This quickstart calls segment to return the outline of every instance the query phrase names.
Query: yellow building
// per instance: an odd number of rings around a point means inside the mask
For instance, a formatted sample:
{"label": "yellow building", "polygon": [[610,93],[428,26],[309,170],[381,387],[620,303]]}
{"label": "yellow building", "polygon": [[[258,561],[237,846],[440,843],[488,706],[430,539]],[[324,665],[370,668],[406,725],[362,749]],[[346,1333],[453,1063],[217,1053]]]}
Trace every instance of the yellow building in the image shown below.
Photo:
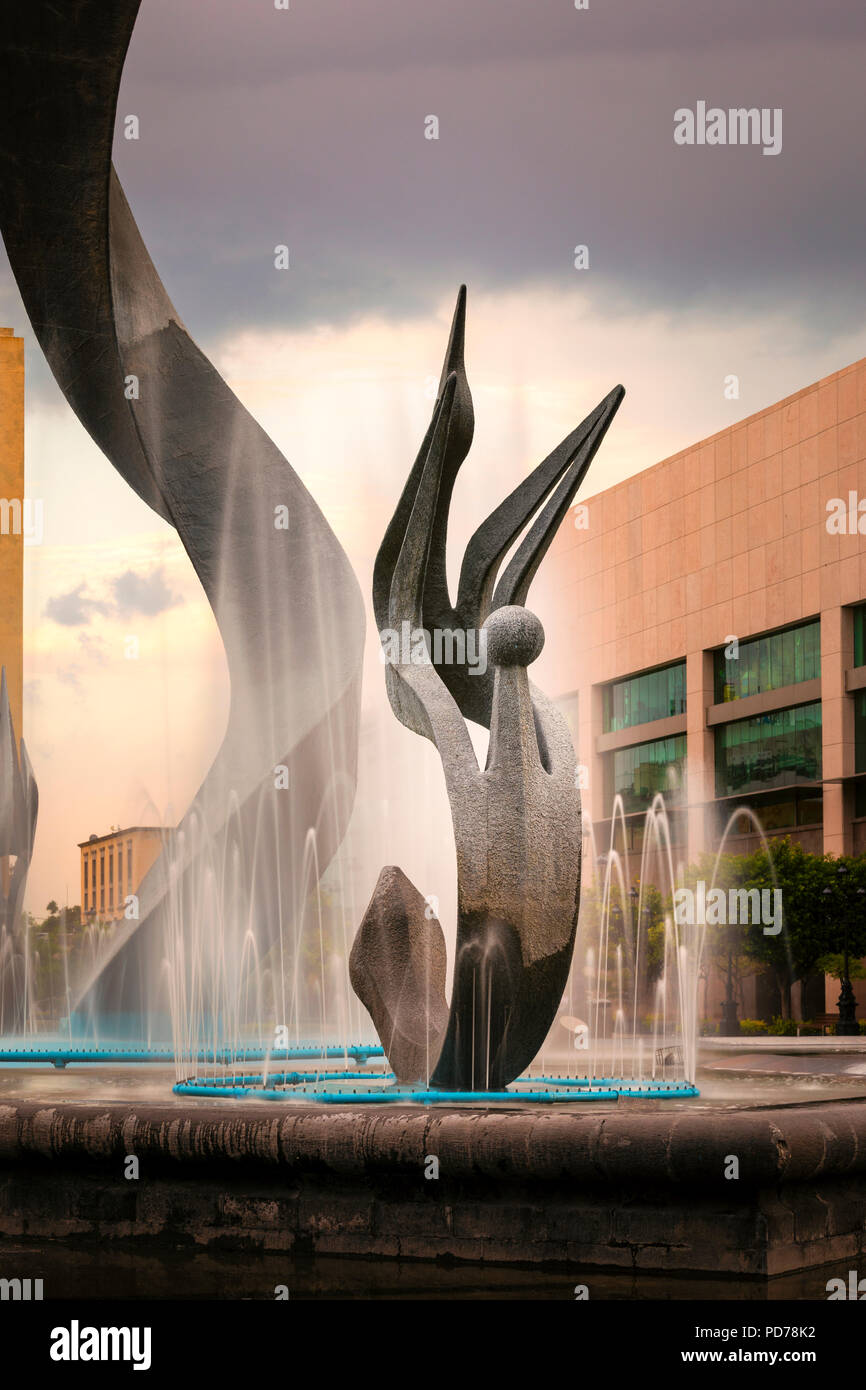
{"label": "yellow building", "polygon": [[22,707],[23,675],[23,554],[25,523],[24,469],[24,341],[14,336],[11,328],[0,327],[0,666],[5,667],[10,705],[16,736],[20,740],[23,730]]}
{"label": "yellow building", "polygon": [[166,839],[172,832],[160,827],[132,827],[124,829],[113,827],[107,835],[91,835],[87,841],[78,843],[81,853],[81,892],[82,920],[117,921],[124,917],[128,898],[135,896],[144,877],[163,849]]}

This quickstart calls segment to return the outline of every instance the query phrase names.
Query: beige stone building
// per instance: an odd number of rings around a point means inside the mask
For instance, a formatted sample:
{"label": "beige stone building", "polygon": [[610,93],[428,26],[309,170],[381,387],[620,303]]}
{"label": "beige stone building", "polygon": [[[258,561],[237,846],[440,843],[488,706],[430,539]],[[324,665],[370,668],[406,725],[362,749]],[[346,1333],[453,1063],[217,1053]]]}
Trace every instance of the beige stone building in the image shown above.
{"label": "beige stone building", "polygon": [[[639,853],[646,809],[656,791],[665,792],[677,858],[690,861],[703,848],[716,848],[736,808],[751,807],[770,835],[789,834],[814,852],[857,853],[866,850],[866,360],[857,362],[582,503],[560,529],[547,562],[563,602],[557,626],[565,630],[552,683],[571,721],[586,782],[584,805],[594,824],[596,846],[607,847],[614,794],[623,798],[628,849]],[[736,814],[726,848],[746,852],[759,843],[748,815]]]}
{"label": "beige stone building", "polygon": [[87,841],[79,843],[81,858],[81,900],[83,921],[115,922],[124,917],[128,899],[136,894],[145,875],[160,854],[170,832],[160,827],[114,827],[104,836],[91,835]]}
{"label": "beige stone building", "polygon": [[[578,752],[588,772],[585,802],[597,826],[609,819],[613,791],[621,791],[634,835],[654,789],[667,790],[680,842],[690,857],[706,843],[717,843],[720,818],[739,803],[753,805],[772,832],[789,831],[812,849],[851,853],[866,849],[866,360],[852,365],[584,502],[586,510],[561,526],[549,560],[563,605],[556,684],[577,732]],[[850,528],[860,517],[864,534]]]}

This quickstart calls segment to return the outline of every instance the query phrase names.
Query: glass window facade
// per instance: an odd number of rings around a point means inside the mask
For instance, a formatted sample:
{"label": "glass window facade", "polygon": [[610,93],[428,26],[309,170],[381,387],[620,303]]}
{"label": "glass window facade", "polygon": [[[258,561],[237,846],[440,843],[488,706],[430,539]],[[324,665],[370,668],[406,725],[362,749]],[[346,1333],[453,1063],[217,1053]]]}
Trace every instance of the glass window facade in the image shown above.
{"label": "glass window facade", "polygon": [[[617,841],[622,833],[625,846],[629,853],[641,854],[646,836],[645,816],[634,816],[622,823],[622,830],[617,822]],[[687,847],[688,819],[684,814],[668,813],[668,826],[672,848],[680,845]],[[655,846],[656,842],[651,831],[651,843]]]}
{"label": "glass window facade", "polygon": [[[821,825],[823,820],[823,802],[822,791],[791,788],[783,792],[760,797],[751,803],[765,831],[777,833],[786,830]],[[734,835],[751,835],[755,833],[754,826],[750,818],[744,814],[735,818],[730,833]],[[719,836],[725,828],[729,807],[725,807],[718,818]]]}
{"label": "glass window facade", "polygon": [[656,792],[664,794],[666,802],[676,803],[686,799],[686,735],[679,735],[670,738],[655,740],[612,752],[605,757],[606,783],[606,804],[611,807],[616,794],[622,795],[626,814],[648,809]]}
{"label": "glass window facade", "polygon": [[855,668],[866,665],[866,604],[857,606],[853,611],[854,664]]}
{"label": "glass window facade", "polygon": [[821,703],[816,703],[774,711],[753,718],[737,721],[718,727],[715,738],[716,795],[721,797],[742,794],[766,788],[820,780],[822,774]]}
{"label": "glass window facade", "polygon": [[740,643],[737,657],[726,657],[726,648],[715,652],[715,701],[719,703],[738,699],[820,677],[820,621],[816,619],[804,625]]}
{"label": "glass window facade", "polygon": [[633,726],[683,713],[686,709],[686,664],[682,662],[658,670],[613,683],[603,690],[603,727],[605,734]]}
{"label": "glass window facade", "polygon": [[853,697],[854,707],[855,766],[855,773],[866,772],[866,691],[861,690],[854,693]]}

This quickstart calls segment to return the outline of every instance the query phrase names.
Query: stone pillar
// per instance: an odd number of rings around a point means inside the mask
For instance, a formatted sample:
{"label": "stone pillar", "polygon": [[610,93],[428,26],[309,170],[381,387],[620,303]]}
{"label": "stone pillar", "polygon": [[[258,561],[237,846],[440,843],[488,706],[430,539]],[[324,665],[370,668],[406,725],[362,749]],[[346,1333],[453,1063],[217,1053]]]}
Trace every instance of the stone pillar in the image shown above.
{"label": "stone pillar", "polygon": [[854,772],[854,706],[852,698],[845,693],[845,672],[853,665],[853,619],[851,610],[842,606],[821,611],[822,738],[823,778],[823,851],[838,855],[851,853],[853,848],[853,811],[851,791],[844,787],[842,779],[851,777]]}
{"label": "stone pillar", "polygon": [[[587,686],[585,692],[585,702],[588,714],[588,736],[582,750],[582,759],[587,763],[589,779],[593,820],[596,824],[610,818],[611,810],[609,799],[606,794],[604,770],[605,766],[604,755],[597,753],[597,739],[603,732],[603,685],[598,685]],[[600,850],[608,848],[606,844]]]}
{"label": "stone pillar", "polygon": [[686,675],[687,699],[688,859],[692,861],[706,848],[708,811],[715,796],[714,734],[707,727],[706,710],[714,701],[712,653],[699,649],[688,654]]}

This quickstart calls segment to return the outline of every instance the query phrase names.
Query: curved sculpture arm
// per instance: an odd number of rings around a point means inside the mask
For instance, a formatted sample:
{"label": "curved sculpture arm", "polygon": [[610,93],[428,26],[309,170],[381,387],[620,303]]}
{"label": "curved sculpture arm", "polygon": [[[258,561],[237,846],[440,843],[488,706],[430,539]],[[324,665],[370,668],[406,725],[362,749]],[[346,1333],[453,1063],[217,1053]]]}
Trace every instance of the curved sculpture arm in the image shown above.
{"label": "curved sculpture arm", "polygon": [[[273,857],[245,885],[245,918],[254,923],[261,954],[277,939],[282,913],[296,905],[310,830],[316,832],[319,867],[324,868],[342,837],[354,796],[364,619],[360,589],[340,544],[301,480],[188,335],[149,258],[110,160],[120,77],[140,0],[6,0],[0,25],[4,93],[0,109],[0,227],[25,306],[51,369],[78,417],[117,470],[152,508],[175,527],[210,602],[225,646],[231,684],[230,714],[223,745],[175,837],[171,875],[159,860],[139,889],[141,919],[130,922],[88,1003],[129,1013],[158,1007],[147,991],[161,992],[162,930],[171,899],[196,872],[200,847],[207,844],[218,862],[229,840],[240,840],[245,873],[260,849],[259,825],[266,820]],[[274,791],[276,769],[285,768],[287,790]]]}

